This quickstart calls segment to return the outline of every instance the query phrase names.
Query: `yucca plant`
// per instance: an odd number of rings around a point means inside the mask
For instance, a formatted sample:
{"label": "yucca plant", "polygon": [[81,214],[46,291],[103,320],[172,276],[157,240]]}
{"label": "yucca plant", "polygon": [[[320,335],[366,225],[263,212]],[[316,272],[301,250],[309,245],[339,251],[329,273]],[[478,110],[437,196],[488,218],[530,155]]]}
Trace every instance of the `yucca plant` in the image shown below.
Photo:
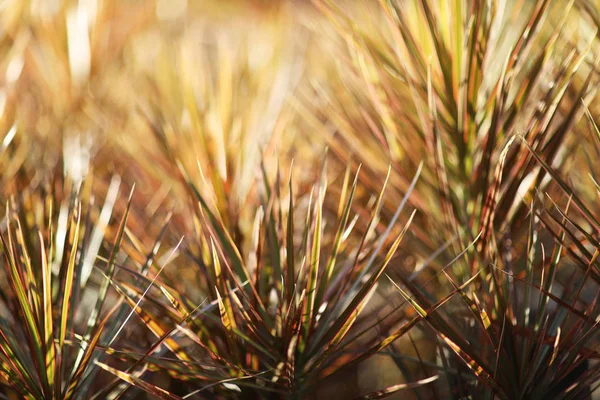
{"label": "yucca plant", "polygon": [[[579,120],[594,95],[594,71],[588,51],[596,44],[592,33],[579,48],[566,55],[557,51],[576,23],[587,24],[570,2],[558,17],[550,2],[483,2],[381,1],[377,7],[364,6],[373,22],[369,27],[356,23],[332,1],[317,1],[317,5],[327,13],[347,40],[349,50],[342,66],[350,69],[345,82],[349,95],[327,97],[339,131],[329,141],[334,153],[344,162],[354,155],[377,177],[390,161],[398,171],[411,169],[426,152],[431,156],[411,202],[423,211],[423,219],[413,225],[418,236],[410,255],[417,248],[421,262],[408,269],[400,263],[388,271],[403,295],[425,321],[419,331],[438,340],[439,360],[426,366],[443,369],[454,397],[493,398],[577,398],[589,390],[589,381],[597,382],[597,370],[587,368],[595,363],[597,305],[594,297],[582,296],[583,286],[594,292],[594,252],[584,233],[570,237],[574,243],[564,247],[565,221],[546,208],[558,208],[539,193],[548,193],[556,202],[560,195],[574,196],[572,186],[559,179],[554,169],[574,165],[566,155],[583,141]],[[573,271],[572,282],[554,279],[562,253],[573,245],[586,255],[568,253],[581,269]],[[460,297],[438,308],[445,289],[454,290],[468,282]],[[400,348],[393,354],[400,368],[408,361]],[[558,28],[549,33],[543,23],[548,17],[557,21]],[[401,177],[393,186],[401,196],[408,184]],[[552,351],[568,355],[564,365],[552,358]],[[554,239],[559,243],[552,253],[545,253]],[[584,220],[595,220],[591,212],[583,211]],[[508,34],[517,24],[519,36]],[[558,332],[569,332],[563,343]],[[451,269],[443,265],[454,259]],[[412,360],[426,367],[424,360]]]}
{"label": "yucca plant", "polygon": [[[0,348],[2,384],[13,389],[23,399],[42,399],[87,398],[95,387],[98,369],[91,361],[97,356],[98,346],[106,327],[122,322],[110,318],[116,309],[114,301],[107,301],[108,280],[103,278],[97,291],[88,280],[90,269],[96,266],[96,258],[104,243],[110,251],[104,272],[108,279],[113,276],[127,215],[123,216],[112,243],[105,241],[102,222],[95,222],[94,207],[76,191],[71,191],[70,185],[47,181],[35,190],[28,190],[7,202],[0,234],[3,272],[2,297],[2,323]],[[96,292],[96,299],[90,307],[90,299]]]}
{"label": "yucca plant", "polygon": [[[411,398],[590,399],[598,392],[600,373],[598,322],[600,209],[597,205],[600,177],[594,161],[600,153],[595,90],[599,15],[594,1],[488,1],[380,0],[376,2],[313,1],[317,12],[297,2],[278,2],[276,7],[241,6],[241,2],[100,2],[11,1],[1,7],[0,24],[0,199],[7,207],[0,214],[0,398],[54,399],[71,398],[381,398],[397,394]],[[391,383],[363,385],[384,358],[394,367]],[[136,184],[127,203],[119,192]],[[325,144],[330,148],[323,163],[317,166]]]}
{"label": "yucca plant", "polygon": [[[327,187],[324,177],[313,189],[307,204],[298,203],[297,194],[284,190],[279,173],[275,183],[270,184],[265,173],[262,180],[261,205],[256,215],[248,253],[244,253],[235,243],[220,217],[209,207],[192,182],[187,180],[199,207],[192,210],[199,232],[183,241],[178,251],[185,253],[199,273],[197,288],[202,295],[178,293],[162,279],[148,281],[146,289],[120,284],[115,285],[157,339],[147,357],[125,371],[104,367],[132,386],[166,398],[227,396],[260,398],[283,397],[305,398],[316,394],[325,377],[335,374],[372,356],[409,329],[405,325],[387,338],[369,334],[378,324],[379,315],[361,313],[377,286],[377,281],[392,258],[413,217],[414,211],[400,231],[392,226],[381,237],[372,237],[383,196],[383,189],[372,207],[368,226],[359,241],[348,241],[354,225],[352,207],[358,180],[351,185],[348,178],[340,200],[337,226],[333,229],[327,228],[322,209]],[[140,375],[153,365],[158,366],[183,383],[179,391],[168,395],[160,388],[150,386]],[[162,345],[176,358],[160,358],[155,354]],[[392,394],[411,385],[397,385],[377,395]],[[396,325],[405,315],[399,312],[394,321],[386,320],[390,327]],[[435,381],[437,376],[423,382],[413,382],[414,387]],[[389,234],[395,237],[391,246],[385,246]],[[116,380],[104,393],[114,390],[118,384]],[[406,204],[405,200],[399,206],[396,219]]]}
{"label": "yucca plant", "polygon": [[[349,90],[337,89],[335,97],[321,90],[329,101],[328,114],[339,129],[330,140],[330,149],[344,162],[352,156],[365,164],[370,183],[385,173],[389,161],[397,171],[413,171],[422,159],[426,159],[422,183],[410,199],[418,209],[427,210],[424,222],[415,227],[423,253],[429,255],[456,235],[451,244],[455,254],[466,247],[480,232],[491,227],[504,229],[514,221],[523,221],[528,209],[519,199],[529,192],[543,189],[545,172],[531,162],[526,143],[542,154],[549,163],[560,163],[573,144],[566,135],[583,113],[581,98],[588,104],[595,91],[590,85],[590,49],[595,39],[592,35],[568,54],[559,51],[567,40],[563,37],[579,19],[570,2],[559,17],[548,1],[529,2],[520,9],[520,2],[436,2],[420,1],[379,1],[376,6],[364,6],[363,19],[355,24],[334,2],[316,2],[331,18],[347,40],[349,49],[341,67],[352,72],[341,74]],[[505,177],[502,188],[497,187],[495,173],[504,145],[516,134],[522,134],[526,140],[516,142],[509,148],[502,172]],[[401,198],[409,183],[400,172],[392,185]],[[550,35],[544,21],[551,17],[557,27]],[[479,247],[486,247],[488,234],[484,233]]]}
{"label": "yucca plant", "polygon": [[[480,264],[480,270],[468,281],[474,284],[459,292],[462,303],[436,309],[434,298],[440,296],[416,285],[401,274],[395,274],[412,294],[398,287],[398,291],[411,303],[428,325],[425,329],[439,338],[440,369],[444,369],[454,397],[522,399],[591,399],[600,381],[598,327],[600,311],[598,306],[599,276],[597,232],[598,226],[598,209],[587,206],[559,174],[532,150],[533,157],[551,177],[564,193],[560,203],[544,194],[537,194],[530,206],[528,231],[522,235],[513,235],[503,240],[503,250],[488,265]],[[444,271],[451,288],[456,289],[461,278]],[[461,374],[460,363],[470,369],[477,381]],[[471,260],[466,257],[462,262],[467,266]],[[592,171],[589,184],[594,185],[594,180]],[[402,360],[402,351],[394,355]]]}

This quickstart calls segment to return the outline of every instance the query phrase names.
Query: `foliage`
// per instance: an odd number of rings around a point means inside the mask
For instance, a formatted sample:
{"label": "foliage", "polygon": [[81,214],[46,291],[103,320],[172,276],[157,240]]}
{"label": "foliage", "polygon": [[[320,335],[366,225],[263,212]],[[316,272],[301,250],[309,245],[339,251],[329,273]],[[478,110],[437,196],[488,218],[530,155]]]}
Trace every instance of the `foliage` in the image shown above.
{"label": "foliage", "polygon": [[[135,1],[62,2],[8,1],[0,15],[0,198],[5,206],[0,214],[0,381],[3,398],[51,399],[74,398],[324,398],[333,396],[435,398],[532,399],[592,399],[600,387],[599,297],[600,289],[600,173],[596,162],[600,149],[596,101],[599,12],[595,1],[396,0],[251,3]],[[385,359],[394,366],[392,381],[362,382]]]}
{"label": "foliage", "polygon": [[[390,274],[406,289],[397,288],[427,322],[421,328],[425,334],[434,335],[452,396],[480,398],[576,398],[589,390],[588,380],[597,380],[596,341],[598,308],[593,293],[597,291],[594,229],[597,213],[588,209],[556,169],[576,165],[568,155],[591,136],[578,122],[595,93],[595,68],[590,53],[596,37],[587,37],[585,45],[561,54],[565,34],[577,23],[588,23],[572,2],[567,4],[551,33],[544,26],[544,20],[557,17],[549,2],[445,2],[417,1],[400,2],[380,0],[380,13],[369,13],[375,21],[366,28],[354,22],[332,2],[319,0],[318,5],[329,16],[348,41],[348,61],[343,65],[353,70],[345,83],[351,90],[352,100],[328,97],[340,130],[329,142],[339,160],[346,162],[351,154],[348,149],[367,148],[371,151],[355,154],[375,176],[390,161],[398,171],[408,170],[425,157],[424,184],[416,189],[411,202],[423,211],[423,221],[414,226],[422,262],[410,271],[399,266]],[[435,302],[443,293],[467,282],[469,286],[459,292],[462,303],[455,301],[440,309]],[[461,365],[472,371],[478,383],[464,382]],[[393,186],[401,193],[407,185],[401,176]],[[570,202],[577,204],[578,216],[567,216]],[[556,271],[569,268],[569,279]],[[569,200],[561,206],[555,203],[566,196]],[[581,296],[585,286],[593,295]],[[445,267],[443,259],[456,261]],[[562,261],[566,251],[570,262]],[[520,35],[508,34],[516,29]]]}

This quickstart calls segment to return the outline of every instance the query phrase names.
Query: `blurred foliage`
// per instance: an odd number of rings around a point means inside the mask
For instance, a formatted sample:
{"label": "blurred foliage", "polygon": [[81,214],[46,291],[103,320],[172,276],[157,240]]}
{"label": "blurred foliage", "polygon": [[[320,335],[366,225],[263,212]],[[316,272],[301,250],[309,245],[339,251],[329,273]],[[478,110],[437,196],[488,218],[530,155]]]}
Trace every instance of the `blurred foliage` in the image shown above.
{"label": "blurred foliage", "polygon": [[600,154],[597,100],[600,4],[592,0],[383,0],[371,1],[7,0],[0,5],[0,259],[0,381],[2,398],[54,399],[71,398],[371,398],[593,399],[600,385],[599,324],[600,262],[600,171],[596,159]]}

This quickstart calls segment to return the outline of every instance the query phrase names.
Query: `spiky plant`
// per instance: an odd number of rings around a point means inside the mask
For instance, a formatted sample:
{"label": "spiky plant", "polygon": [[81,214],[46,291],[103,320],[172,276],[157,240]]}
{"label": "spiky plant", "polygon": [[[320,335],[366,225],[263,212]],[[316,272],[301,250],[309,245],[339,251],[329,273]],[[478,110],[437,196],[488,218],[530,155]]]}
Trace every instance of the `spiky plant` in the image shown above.
{"label": "spiky plant", "polygon": [[[382,398],[399,392],[411,398],[590,399],[600,383],[598,324],[600,210],[597,206],[599,173],[594,161],[600,152],[595,99],[599,14],[593,1],[482,1],[387,0],[355,2],[314,0],[317,13],[298,2],[279,2],[271,8],[261,2],[121,1],[7,1],[0,13],[0,199],[6,210],[0,213],[0,377],[2,398],[348,398]],[[363,385],[372,373],[382,372],[381,359],[390,362],[391,383]],[[117,193],[135,183],[137,188],[127,203]],[[315,167],[326,143],[329,147],[327,166]]]}
{"label": "spiky plant", "polygon": [[[104,337],[105,329],[121,322],[111,317],[116,309],[113,301],[107,301],[109,280],[102,279],[98,291],[88,279],[96,263],[95,257],[108,246],[109,254],[103,274],[109,279],[113,276],[125,225],[126,213],[122,218],[112,244],[105,239],[106,221],[99,221],[95,215],[96,208],[65,181],[45,178],[37,187],[29,188],[7,201],[0,234],[2,259],[2,328],[0,332],[0,359],[2,384],[13,389],[21,398],[40,399],[87,398],[95,387],[98,369],[92,362],[98,355],[98,345]],[[96,297],[90,306],[90,296]]]}
{"label": "spiky plant", "polygon": [[[523,221],[528,208],[518,199],[547,182],[544,171],[531,162],[526,143],[542,154],[548,162],[563,162],[566,151],[573,145],[566,135],[583,113],[581,98],[588,103],[595,92],[591,84],[589,49],[595,41],[592,35],[568,55],[560,51],[573,24],[579,20],[570,2],[557,20],[558,8],[551,8],[548,1],[529,2],[520,9],[520,2],[436,2],[420,1],[379,1],[377,6],[365,5],[364,21],[354,22],[332,2],[316,2],[332,19],[347,40],[349,48],[342,67],[351,71],[341,76],[349,90],[338,90],[335,97],[322,91],[330,102],[329,114],[338,127],[330,142],[330,148],[343,162],[352,156],[365,164],[369,178],[383,175],[390,161],[397,171],[413,171],[422,159],[426,159],[422,184],[414,194],[411,202],[431,216],[416,228],[423,253],[431,253],[456,235],[451,245],[457,253],[474,239],[480,231],[495,228],[504,229],[514,221]],[[495,173],[504,145],[516,134],[522,134],[526,140],[517,142],[509,149],[502,172],[505,177],[502,190],[495,184]],[[393,186],[401,194],[409,186],[404,174],[398,174]],[[551,17],[557,27],[550,35],[544,21]],[[485,247],[489,234],[484,232],[480,246]],[[577,86],[570,85],[575,78]]]}
{"label": "spiky plant", "polygon": [[[394,254],[412,219],[412,214],[401,230],[391,227],[380,237],[372,237],[383,194],[383,189],[372,208],[368,227],[359,242],[347,242],[354,225],[351,211],[357,183],[345,187],[341,195],[337,226],[333,229],[326,227],[323,212],[326,184],[324,180],[314,187],[307,204],[298,204],[297,194],[283,190],[279,174],[274,184],[270,184],[265,173],[262,180],[261,205],[256,215],[248,254],[237,246],[220,217],[212,211],[192,181],[187,180],[199,206],[191,210],[200,232],[181,243],[198,272],[197,290],[201,289],[201,296],[178,293],[160,281],[149,281],[146,289],[121,286],[119,290],[157,339],[151,350],[156,352],[163,343],[176,358],[161,362],[174,377],[182,381],[182,388],[170,398],[198,396],[231,395],[263,398],[284,397],[305,398],[319,389],[323,378],[337,373],[373,355],[391,339],[366,335],[377,326],[378,315],[361,313],[377,286],[377,281]],[[140,374],[156,361],[149,358],[123,372],[105,367],[123,381],[157,395],[163,392],[147,386]],[[386,238],[391,234],[395,237],[390,248],[385,248]],[[404,388],[404,384],[389,389],[390,394]],[[360,357],[348,355],[360,348]],[[116,388],[117,380],[106,392]],[[398,214],[405,205],[404,201],[399,207]],[[290,177],[289,188],[293,187]]]}
{"label": "spiky plant", "polygon": [[[355,22],[331,1],[315,2],[327,13],[347,40],[349,51],[343,66],[351,71],[344,80],[348,89],[342,96],[328,97],[338,129],[329,141],[334,154],[344,162],[354,155],[377,177],[390,161],[400,171],[412,168],[429,153],[422,184],[411,201],[423,211],[423,219],[413,225],[418,236],[414,248],[422,261],[408,269],[401,264],[389,270],[400,291],[425,321],[419,330],[438,339],[439,366],[449,378],[447,387],[456,390],[450,396],[481,398],[578,398],[597,380],[596,347],[598,311],[595,296],[582,296],[583,286],[594,292],[594,245],[583,232],[570,238],[583,255],[567,250],[576,266],[571,281],[554,279],[563,252],[570,247],[562,243],[569,230],[549,208],[552,204],[541,192],[558,202],[562,191],[576,199],[570,184],[563,182],[554,170],[574,165],[566,155],[590,137],[577,123],[594,95],[595,69],[589,51],[597,40],[593,34],[569,54],[559,52],[576,23],[587,24],[570,2],[565,8],[553,9],[551,2],[449,2],[381,0],[377,7],[363,6],[373,22],[370,26]],[[439,308],[439,299],[462,284],[461,297]],[[594,214],[578,204],[588,228],[593,227]],[[400,177],[393,186],[401,195],[409,185]],[[555,355],[564,350],[564,364],[552,359],[554,339]],[[557,21],[556,30],[543,25],[546,19]],[[570,332],[562,348],[558,332]],[[400,368],[405,364],[401,351],[396,351]],[[560,244],[547,253],[553,237]],[[463,365],[472,373],[465,378]]]}
{"label": "spiky plant", "polygon": [[[425,323],[422,329],[438,337],[440,363],[438,367],[445,372],[452,397],[523,399],[591,399],[600,381],[600,344],[598,340],[599,308],[598,301],[600,271],[598,261],[598,208],[586,205],[559,173],[544,161],[541,156],[530,149],[534,160],[550,175],[552,180],[563,192],[563,196],[551,198],[547,193],[537,193],[530,204],[529,227],[525,233],[504,240],[502,250],[487,264],[477,263],[479,269],[459,293],[461,302],[439,308],[436,293],[417,285],[401,273],[395,275],[411,294],[396,285],[397,290],[416,310]],[[442,270],[450,289],[457,290],[461,275]],[[472,262],[472,258],[460,255],[465,268]],[[596,172],[594,167],[590,176],[590,184],[594,185]],[[403,358],[402,352],[396,351],[393,357]],[[467,367],[474,376],[462,374]],[[592,121],[596,136],[598,131]]]}

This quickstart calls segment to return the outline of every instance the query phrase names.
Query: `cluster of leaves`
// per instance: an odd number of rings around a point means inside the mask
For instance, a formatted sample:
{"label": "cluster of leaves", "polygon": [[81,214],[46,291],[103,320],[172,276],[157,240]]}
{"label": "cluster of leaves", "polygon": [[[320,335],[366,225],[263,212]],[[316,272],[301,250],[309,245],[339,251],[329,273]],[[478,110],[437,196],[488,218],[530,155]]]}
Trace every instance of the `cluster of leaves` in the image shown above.
{"label": "cluster of leaves", "polygon": [[[32,0],[10,2],[1,13],[0,51],[8,56],[0,64],[0,199],[6,206],[0,220],[0,397],[36,399],[89,398],[326,398],[328,386],[347,385],[366,363],[386,356],[397,368],[397,377],[374,392],[350,390],[358,398],[384,398],[400,391],[415,398],[590,399],[600,385],[599,323],[600,255],[600,172],[593,161],[600,153],[600,133],[594,118],[598,13],[590,0],[575,0],[559,6],[550,1],[485,1],[383,0],[346,5],[330,0],[313,0],[318,13],[301,5],[262,10],[233,30],[196,16],[192,3],[166,10],[164,2],[60,2],[37,8]],[[262,11],[271,17],[271,24],[255,24]],[[311,28],[319,40],[302,45]],[[323,155],[322,138],[329,148],[318,168],[314,160]]]}
{"label": "cluster of leaves", "polygon": [[[409,268],[400,264],[390,272],[403,296],[410,301],[426,323],[419,329],[438,343],[436,368],[443,370],[452,391],[448,396],[482,398],[588,398],[598,380],[597,228],[598,210],[590,207],[597,202],[596,165],[587,158],[592,179],[587,180],[586,200],[580,199],[566,172],[586,169],[585,163],[568,156],[581,153],[581,147],[598,148],[582,116],[595,95],[596,63],[591,53],[596,43],[593,6],[586,2],[561,4],[559,13],[551,8],[552,2],[452,2],[380,0],[375,10],[365,5],[372,24],[356,23],[332,1],[316,2],[345,37],[349,48],[343,66],[350,71],[343,84],[351,89],[348,97],[334,97],[321,87],[339,129],[328,139],[337,159],[344,162],[357,157],[376,177],[390,162],[397,171],[409,171],[426,158],[422,183],[410,201],[423,212],[423,220],[413,225],[417,238],[406,252],[418,253],[423,261]],[[440,309],[436,302],[446,291],[468,283],[459,298]],[[579,39],[568,34],[586,25],[591,33],[582,45],[568,46]],[[409,184],[400,175],[392,186],[402,195]]]}
{"label": "cluster of leaves", "polygon": [[[96,348],[101,337],[108,331],[122,328],[125,319],[114,316],[122,301],[113,302],[108,308],[107,296],[110,280],[116,269],[115,262],[124,233],[128,204],[112,243],[104,240],[105,230],[115,199],[107,199],[102,211],[103,215],[93,224],[92,217],[96,210],[89,198],[81,193],[89,190],[64,181],[45,177],[34,190],[25,190],[7,202],[2,219],[1,247],[3,267],[1,305],[2,309],[0,354],[3,384],[8,385],[22,398],[32,399],[87,398],[97,378],[98,367],[93,364],[100,358]],[[107,278],[97,290],[92,289],[91,273],[99,256],[106,261],[103,271]],[[97,292],[96,300],[90,307],[88,297]],[[108,259],[100,254],[108,250]]]}
{"label": "cluster of leaves", "polygon": [[[164,225],[151,249],[147,252],[127,227],[132,198],[131,194],[110,243],[105,238],[119,183],[110,186],[106,202],[99,215],[92,202],[83,200],[90,185],[79,186],[69,181],[44,179],[43,183],[8,203],[2,237],[6,285],[2,292],[2,379],[24,398],[89,398],[122,397],[132,386],[162,398],[182,398],[164,390],[142,375],[158,371],[180,381],[177,391],[186,398],[201,398],[219,393],[272,394],[287,397],[314,392],[318,379],[349,367],[345,354],[359,343],[370,348],[352,362],[372,356],[394,338],[360,341],[365,326],[377,326],[377,317],[360,315],[411,222],[412,215],[400,232],[390,228],[383,237],[372,236],[384,191],[372,207],[370,226],[358,245],[346,246],[355,224],[349,219],[358,179],[349,185],[349,168],[339,206],[339,223],[330,242],[322,213],[327,184],[324,175],[313,191],[315,199],[302,207],[296,206],[291,177],[286,200],[283,196],[280,177],[273,186],[263,174],[262,206],[258,210],[252,232],[250,253],[243,258],[218,212],[212,210],[185,173],[186,182],[198,205],[193,218],[200,232],[168,250],[167,258],[157,258],[168,223]],[[200,303],[158,279],[164,268],[183,255],[199,274],[194,296],[204,298]],[[382,257],[378,257],[387,238],[394,231],[394,243]],[[96,377],[101,369],[117,376],[113,381]],[[140,348],[145,328],[152,338],[146,348]],[[117,295],[108,302],[109,288]],[[84,300],[95,297],[90,308]],[[141,323],[134,324],[133,315],[139,316]],[[153,266],[156,270],[152,278],[148,275]],[[397,208],[400,215],[406,200]],[[91,282],[98,277],[97,288]]]}

